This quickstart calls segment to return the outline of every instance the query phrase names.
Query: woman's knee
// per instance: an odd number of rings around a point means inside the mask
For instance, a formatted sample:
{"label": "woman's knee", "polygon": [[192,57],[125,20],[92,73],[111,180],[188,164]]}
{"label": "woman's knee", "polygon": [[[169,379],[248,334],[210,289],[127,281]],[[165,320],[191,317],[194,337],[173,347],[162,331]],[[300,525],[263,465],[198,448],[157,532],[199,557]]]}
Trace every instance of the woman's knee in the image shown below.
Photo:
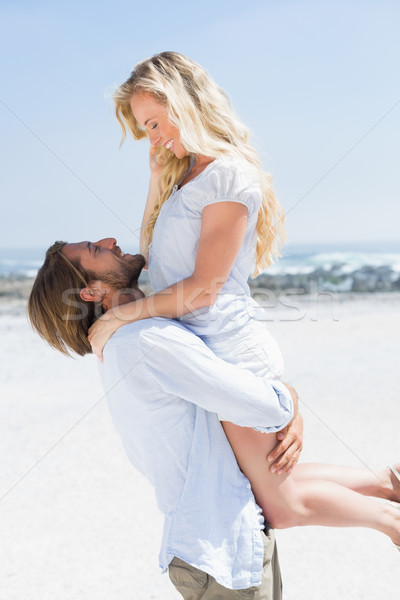
{"label": "woman's knee", "polygon": [[279,510],[273,511],[269,510],[266,518],[270,526],[275,529],[285,529],[299,525],[298,524],[297,519],[297,515],[293,512],[290,513],[286,511]]}
{"label": "woman's knee", "polygon": [[306,503],[302,501],[301,495],[295,495],[282,498],[276,503],[272,505],[268,501],[262,506],[261,504],[264,516],[269,525],[275,529],[285,529],[297,526],[301,526],[306,523],[309,512]]}

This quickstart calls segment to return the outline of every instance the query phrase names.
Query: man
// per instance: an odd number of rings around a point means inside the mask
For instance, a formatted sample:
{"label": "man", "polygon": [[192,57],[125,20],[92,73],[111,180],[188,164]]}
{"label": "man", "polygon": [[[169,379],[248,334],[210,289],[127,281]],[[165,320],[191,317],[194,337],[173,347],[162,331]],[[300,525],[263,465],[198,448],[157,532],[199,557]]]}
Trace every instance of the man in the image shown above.
{"label": "man", "polygon": [[[185,600],[249,598],[256,600],[280,600],[281,582],[273,530],[263,531],[263,520],[247,479],[239,469],[219,420],[226,420],[264,432],[280,431],[290,423],[289,429],[300,434],[287,435],[274,452],[281,465],[300,453],[301,419],[297,417],[296,394],[279,381],[269,381],[218,359],[201,340],[176,321],[160,318],[152,318],[125,325],[118,330],[106,345],[101,373],[112,417],[130,460],[153,483],[159,508],[166,517],[159,563],[163,570],[169,569],[170,578]],[[91,352],[87,337],[88,329],[97,316],[112,306],[118,306],[144,296],[137,283],[144,264],[144,256],[124,254],[111,237],[95,243],[83,242],[72,244],[57,242],[46,252],[46,259],[33,286],[28,306],[30,320],[37,331],[51,346],[67,354],[71,350],[81,355]]]}

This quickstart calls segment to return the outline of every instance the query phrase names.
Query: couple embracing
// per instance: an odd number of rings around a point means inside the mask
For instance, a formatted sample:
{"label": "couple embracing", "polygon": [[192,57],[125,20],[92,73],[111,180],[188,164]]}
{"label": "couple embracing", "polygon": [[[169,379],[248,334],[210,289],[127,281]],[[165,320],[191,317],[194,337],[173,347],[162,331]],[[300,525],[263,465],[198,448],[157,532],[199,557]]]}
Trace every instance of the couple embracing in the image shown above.
{"label": "couple embracing", "polygon": [[[131,462],[154,484],[158,504],[165,517],[160,562],[185,600],[244,598],[278,600],[281,596],[281,581],[273,529],[309,525],[373,527],[400,545],[400,512],[394,501],[400,497],[400,463],[373,473],[367,470],[316,464],[297,464],[301,449],[302,421],[298,411],[296,390],[282,381],[283,361],[278,347],[259,315],[259,306],[251,299],[247,280],[251,272],[255,276],[270,264],[284,238],[283,211],[275,196],[270,176],[262,170],[258,155],[248,142],[248,131],[235,114],[225,94],[199,65],[178,53],[164,52],[138,64],[127,81],[115,91],[116,114],[125,135],[128,128],[135,139],[149,137],[151,177],[141,230],[141,255],[124,254],[114,238],[76,243],[56,242],[48,251],[32,290],[28,306],[31,323],[45,340],[61,352],[94,353],[103,361],[100,367],[111,413]],[[154,293],[146,298],[137,283],[141,271],[147,265]],[[389,500],[381,504],[371,496]]]}

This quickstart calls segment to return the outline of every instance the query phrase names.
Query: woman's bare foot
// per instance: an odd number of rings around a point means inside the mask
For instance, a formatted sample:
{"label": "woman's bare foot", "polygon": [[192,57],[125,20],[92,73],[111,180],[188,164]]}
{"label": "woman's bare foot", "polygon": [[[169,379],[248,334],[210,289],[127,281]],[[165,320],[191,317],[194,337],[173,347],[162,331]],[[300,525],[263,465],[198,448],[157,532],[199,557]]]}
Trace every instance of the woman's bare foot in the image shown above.
{"label": "woman's bare foot", "polygon": [[400,502],[400,463],[395,463],[392,467],[388,467],[387,470],[389,476],[390,484],[391,494],[389,499],[396,502]]}
{"label": "woman's bare foot", "polygon": [[390,467],[387,467],[376,472],[377,478],[377,488],[372,495],[394,502],[400,502],[400,479],[395,472],[396,469],[400,476],[400,463],[396,463]]}
{"label": "woman's bare foot", "polygon": [[393,532],[391,536],[392,541],[400,552],[400,503],[395,502],[391,502],[385,505],[385,510],[388,514],[388,515],[392,522]]}

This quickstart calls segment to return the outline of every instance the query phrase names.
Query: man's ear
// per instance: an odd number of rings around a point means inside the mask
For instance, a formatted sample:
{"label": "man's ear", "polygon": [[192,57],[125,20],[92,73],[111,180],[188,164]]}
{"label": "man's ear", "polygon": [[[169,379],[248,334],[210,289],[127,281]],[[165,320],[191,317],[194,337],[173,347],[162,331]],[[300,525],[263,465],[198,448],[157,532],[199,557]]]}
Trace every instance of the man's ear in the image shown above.
{"label": "man's ear", "polygon": [[94,287],[90,288],[86,287],[80,290],[80,295],[81,299],[87,302],[101,302],[106,294],[106,290]]}

